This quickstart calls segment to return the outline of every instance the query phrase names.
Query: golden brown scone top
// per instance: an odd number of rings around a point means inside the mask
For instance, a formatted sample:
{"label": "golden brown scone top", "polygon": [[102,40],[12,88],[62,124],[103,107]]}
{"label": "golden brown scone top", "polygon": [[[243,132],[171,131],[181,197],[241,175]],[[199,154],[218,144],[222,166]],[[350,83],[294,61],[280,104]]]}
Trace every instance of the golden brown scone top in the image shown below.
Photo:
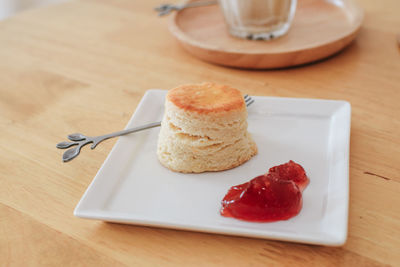
{"label": "golden brown scone top", "polygon": [[240,91],[234,88],[224,85],[218,85],[214,83],[207,83],[197,84],[182,85],[170,90],[167,95],[167,99],[180,108],[189,111],[194,111],[198,113],[204,113],[230,111],[244,109],[245,105],[243,97]]}

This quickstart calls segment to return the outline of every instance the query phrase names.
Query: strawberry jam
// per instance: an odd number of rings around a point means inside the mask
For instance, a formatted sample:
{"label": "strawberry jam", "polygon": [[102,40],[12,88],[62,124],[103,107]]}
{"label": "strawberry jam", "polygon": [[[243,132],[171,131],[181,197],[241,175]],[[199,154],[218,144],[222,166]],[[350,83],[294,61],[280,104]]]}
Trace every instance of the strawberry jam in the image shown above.
{"label": "strawberry jam", "polygon": [[288,180],[292,180],[298,186],[301,191],[303,191],[308,184],[309,180],[302,166],[290,160],[289,162],[281,165],[275,166],[269,169],[269,173],[265,174],[266,175],[270,175],[276,179]]}
{"label": "strawberry jam", "polygon": [[281,220],[286,220],[297,215],[300,211],[302,207],[302,192],[309,182],[304,170],[300,165],[290,160],[288,163],[271,168],[267,174],[259,176],[246,183],[231,187],[222,201],[221,215],[228,217],[232,217],[246,221],[261,222],[271,222]]}

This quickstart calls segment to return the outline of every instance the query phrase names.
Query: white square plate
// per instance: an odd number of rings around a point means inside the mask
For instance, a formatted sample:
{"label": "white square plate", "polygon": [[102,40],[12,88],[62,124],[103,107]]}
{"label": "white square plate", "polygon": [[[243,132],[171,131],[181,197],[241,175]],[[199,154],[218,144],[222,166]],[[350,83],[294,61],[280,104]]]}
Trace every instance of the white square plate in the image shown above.
{"label": "white square plate", "polygon": [[[255,103],[248,108],[249,114],[248,119],[249,129],[259,149],[259,153],[248,162],[236,168],[220,172],[196,174],[185,174],[172,172],[161,165],[157,160],[156,151],[159,127],[122,137],[120,137],[77,206],[74,213],[78,217],[133,224],[244,236],[337,246],[345,243],[347,235],[349,176],[350,103],[342,101],[267,97],[254,97]],[[224,217],[219,214],[221,200],[231,186],[243,183],[267,171],[272,166],[284,163],[292,159],[303,166],[310,179],[310,183],[303,193],[303,207],[299,215],[289,220],[270,223],[252,223]],[[127,128],[161,120],[166,92],[162,90],[149,90],[145,94],[136,111],[129,122]]]}

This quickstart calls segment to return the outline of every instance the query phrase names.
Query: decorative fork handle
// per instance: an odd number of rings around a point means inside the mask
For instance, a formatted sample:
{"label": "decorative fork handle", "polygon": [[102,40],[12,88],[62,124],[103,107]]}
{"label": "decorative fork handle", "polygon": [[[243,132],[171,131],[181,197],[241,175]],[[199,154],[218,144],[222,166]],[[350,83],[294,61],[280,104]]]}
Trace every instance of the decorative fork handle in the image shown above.
{"label": "decorative fork handle", "polygon": [[174,10],[177,11],[187,8],[197,7],[211,5],[217,4],[217,1],[213,0],[215,1],[201,1],[191,2],[184,4],[175,4],[177,5],[171,4],[163,4],[155,8],[155,11],[157,11],[159,16],[163,16],[168,14],[172,11]]}
{"label": "decorative fork handle", "polygon": [[152,128],[161,126],[161,122],[155,122],[136,127],[100,136],[93,137],[89,137],[84,135],[80,133],[76,133],[68,135],[68,139],[73,142],[68,142],[64,141],[57,144],[56,147],[60,149],[65,149],[75,145],[77,146],[66,151],[63,155],[62,161],[67,162],[78,156],[82,147],[88,144],[92,143],[91,149],[93,149],[101,142],[110,138],[116,137]]}
{"label": "decorative fork handle", "polygon": [[[68,139],[73,142],[64,141],[57,144],[56,147],[60,149],[65,149],[70,147],[75,145],[75,147],[69,149],[64,153],[62,158],[64,162],[67,162],[78,156],[82,147],[88,144],[92,143],[91,149],[93,149],[101,142],[107,139],[128,134],[152,128],[161,126],[161,122],[155,122],[140,126],[112,133],[100,136],[93,137],[89,137],[84,135],[80,133],[76,133],[68,135]],[[254,101],[250,96],[246,95],[244,97],[245,103],[248,108]]]}

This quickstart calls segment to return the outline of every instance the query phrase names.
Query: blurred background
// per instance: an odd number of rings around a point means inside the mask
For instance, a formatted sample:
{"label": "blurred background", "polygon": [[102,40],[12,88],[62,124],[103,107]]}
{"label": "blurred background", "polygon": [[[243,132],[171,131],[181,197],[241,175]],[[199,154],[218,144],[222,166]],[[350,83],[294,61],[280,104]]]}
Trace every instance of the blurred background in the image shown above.
{"label": "blurred background", "polygon": [[19,12],[26,10],[43,6],[48,5],[53,3],[57,3],[66,1],[68,0],[0,0],[0,20],[6,19],[7,18]]}

